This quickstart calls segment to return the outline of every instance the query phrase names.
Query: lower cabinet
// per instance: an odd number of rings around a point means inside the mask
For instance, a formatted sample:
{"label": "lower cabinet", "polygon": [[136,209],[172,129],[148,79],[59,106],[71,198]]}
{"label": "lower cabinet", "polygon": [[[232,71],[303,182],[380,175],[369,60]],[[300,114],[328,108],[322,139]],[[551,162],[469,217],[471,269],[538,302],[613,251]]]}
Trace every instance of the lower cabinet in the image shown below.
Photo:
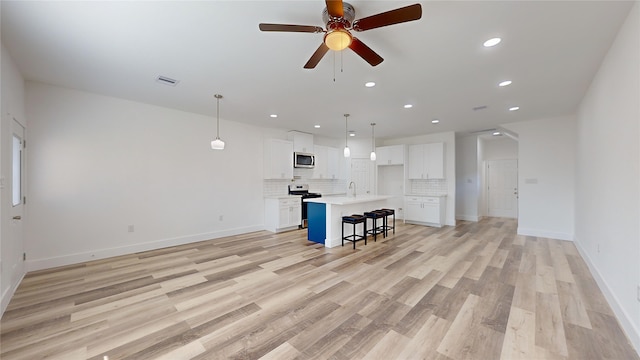
{"label": "lower cabinet", "polygon": [[265,229],[272,232],[279,232],[298,229],[299,225],[301,225],[302,207],[300,197],[293,197],[289,198],[281,198],[265,199]]}
{"label": "lower cabinet", "polygon": [[424,225],[440,227],[444,225],[445,208],[444,207],[446,202],[444,197],[438,196],[405,196],[405,222]]}

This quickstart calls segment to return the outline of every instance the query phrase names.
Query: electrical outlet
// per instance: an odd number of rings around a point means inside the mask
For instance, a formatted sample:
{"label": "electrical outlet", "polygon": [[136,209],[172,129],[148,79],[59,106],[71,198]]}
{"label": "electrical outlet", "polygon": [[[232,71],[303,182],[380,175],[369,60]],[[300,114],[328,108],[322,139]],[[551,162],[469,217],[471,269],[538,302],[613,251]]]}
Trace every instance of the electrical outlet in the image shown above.
{"label": "electrical outlet", "polygon": [[23,255],[23,261],[26,261],[26,252],[24,252]]}
{"label": "electrical outlet", "polygon": [[224,217],[225,216],[221,215],[219,217],[219,221],[223,221]]}
{"label": "electrical outlet", "polygon": [[134,225],[129,225],[128,228],[128,232],[130,232],[130,233],[134,232]]}

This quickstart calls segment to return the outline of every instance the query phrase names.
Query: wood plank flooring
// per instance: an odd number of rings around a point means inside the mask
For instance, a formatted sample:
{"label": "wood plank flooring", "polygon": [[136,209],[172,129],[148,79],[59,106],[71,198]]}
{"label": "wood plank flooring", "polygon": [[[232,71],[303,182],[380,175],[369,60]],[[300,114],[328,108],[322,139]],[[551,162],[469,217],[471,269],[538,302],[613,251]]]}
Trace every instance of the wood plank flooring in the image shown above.
{"label": "wood plank flooring", "polygon": [[1,359],[440,359],[639,359],[573,244],[569,242],[516,235],[516,220],[492,218],[475,223],[462,222],[456,227],[435,228],[398,224],[396,234],[375,242],[328,249],[306,240],[306,230],[277,234],[258,232],[29,273],[20,285],[1,320]]}

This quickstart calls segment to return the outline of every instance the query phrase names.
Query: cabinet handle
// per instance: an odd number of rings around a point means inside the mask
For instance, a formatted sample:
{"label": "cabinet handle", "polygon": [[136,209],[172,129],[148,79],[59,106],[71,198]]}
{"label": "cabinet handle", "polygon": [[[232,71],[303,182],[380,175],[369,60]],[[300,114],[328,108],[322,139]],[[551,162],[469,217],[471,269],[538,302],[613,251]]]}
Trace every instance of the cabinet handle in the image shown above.
{"label": "cabinet handle", "polygon": [[21,220],[21,216],[19,215],[17,216],[13,216],[13,218],[11,219],[16,220]]}

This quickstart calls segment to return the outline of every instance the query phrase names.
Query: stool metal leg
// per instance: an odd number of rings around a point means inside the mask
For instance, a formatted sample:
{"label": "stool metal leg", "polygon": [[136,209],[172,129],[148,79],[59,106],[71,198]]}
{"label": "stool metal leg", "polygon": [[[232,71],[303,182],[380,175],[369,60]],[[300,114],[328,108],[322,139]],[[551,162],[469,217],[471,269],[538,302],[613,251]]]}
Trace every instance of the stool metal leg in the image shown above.
{"label": "stool metal leg", "polygon": [[353,248],[355,251],[356,247],[356,227],[357,223],[353,223]]}

